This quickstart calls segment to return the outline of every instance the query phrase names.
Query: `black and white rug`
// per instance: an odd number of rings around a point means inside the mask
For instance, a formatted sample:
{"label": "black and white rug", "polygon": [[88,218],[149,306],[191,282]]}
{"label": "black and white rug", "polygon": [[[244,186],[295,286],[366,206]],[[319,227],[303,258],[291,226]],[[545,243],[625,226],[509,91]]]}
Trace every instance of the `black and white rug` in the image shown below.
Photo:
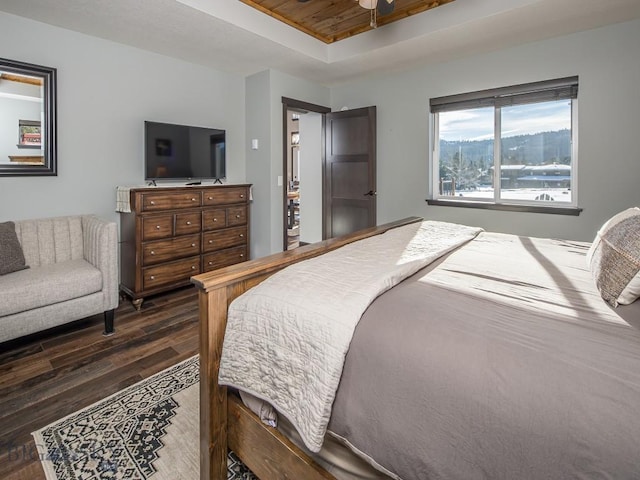
{"label": "black and white rug", "polygon": [[[47,480],[125,479],[130,480],[197,480],[199,475],[199,365],[197,355],[92,405],[53,423],[33,433]],[[257,480],[232,452],[228,456],[228,480]]]}

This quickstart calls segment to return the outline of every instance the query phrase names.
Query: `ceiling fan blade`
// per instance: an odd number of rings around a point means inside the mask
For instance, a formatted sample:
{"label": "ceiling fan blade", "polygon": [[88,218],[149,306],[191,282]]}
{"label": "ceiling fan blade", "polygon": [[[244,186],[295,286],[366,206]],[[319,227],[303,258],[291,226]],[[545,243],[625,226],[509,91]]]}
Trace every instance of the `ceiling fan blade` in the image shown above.
{"label": "ceiling fan blade", "polygon": [[377,10],[379,15],[384,15],[392,13],[394,9],[395,5],[395,0],[379,0],[377,4]]}

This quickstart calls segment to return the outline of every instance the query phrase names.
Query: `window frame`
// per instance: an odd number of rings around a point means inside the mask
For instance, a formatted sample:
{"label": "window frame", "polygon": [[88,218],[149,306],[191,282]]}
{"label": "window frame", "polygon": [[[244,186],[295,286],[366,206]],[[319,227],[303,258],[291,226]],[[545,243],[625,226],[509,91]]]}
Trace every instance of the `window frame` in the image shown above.
{"label": "window frame", "polygon": [[[578,76],[563,78],[435,98],[430,99],[430,130],[429,172],[431,177],[427,202],[431,205],[448,206],[542,213],[548,213],[568,215],[579,215],[582,210],[578,205]],[[453,197],[439,194],[440,175],[439,170],[440,149],[439,132],[439,113],[445,111],[458,111],[492,106],[494,115],[493,172],[500,171],[501,160],[501,111],[504,106],[532,104],[564,99],[571,100],[571,202],[506,199],[501,198],[501,175],[493,175],[493,199],[467,196],[463,197]]]}

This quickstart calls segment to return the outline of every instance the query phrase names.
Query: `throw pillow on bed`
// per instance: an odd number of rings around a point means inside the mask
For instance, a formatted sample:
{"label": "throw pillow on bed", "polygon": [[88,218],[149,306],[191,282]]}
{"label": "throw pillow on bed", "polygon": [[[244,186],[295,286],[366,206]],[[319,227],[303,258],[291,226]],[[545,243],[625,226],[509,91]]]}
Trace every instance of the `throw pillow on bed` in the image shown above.
{"label": "throw pillow on bed", "polygon": [[587,261],[597,287],[604,300],[614,306],[630,304],[640,297],[640,208],[634,207],[619,213],[606,222],[598,232],[587,254]]}
{"label": "throw pillow on bed", "polygon": [[0,275],[4,275],[13,272],[29,268],[25,263],[25,259],[22,248],[19,242],[16,234],[14,222],[8,222],[0,223]]}

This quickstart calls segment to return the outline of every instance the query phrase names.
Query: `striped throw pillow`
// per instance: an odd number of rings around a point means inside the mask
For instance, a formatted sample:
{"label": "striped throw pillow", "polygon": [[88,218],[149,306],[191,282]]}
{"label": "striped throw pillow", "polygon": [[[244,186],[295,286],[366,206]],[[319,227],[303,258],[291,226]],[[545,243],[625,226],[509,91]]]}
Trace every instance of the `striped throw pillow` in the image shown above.
{"label": "striped throw pillow", "polygon": [[587,254],[587,261],[597,287],[603,299],[613,306],[630,304],[640,296],[640,208],[634,207],[620,212],[605,223],[598,232]]}

